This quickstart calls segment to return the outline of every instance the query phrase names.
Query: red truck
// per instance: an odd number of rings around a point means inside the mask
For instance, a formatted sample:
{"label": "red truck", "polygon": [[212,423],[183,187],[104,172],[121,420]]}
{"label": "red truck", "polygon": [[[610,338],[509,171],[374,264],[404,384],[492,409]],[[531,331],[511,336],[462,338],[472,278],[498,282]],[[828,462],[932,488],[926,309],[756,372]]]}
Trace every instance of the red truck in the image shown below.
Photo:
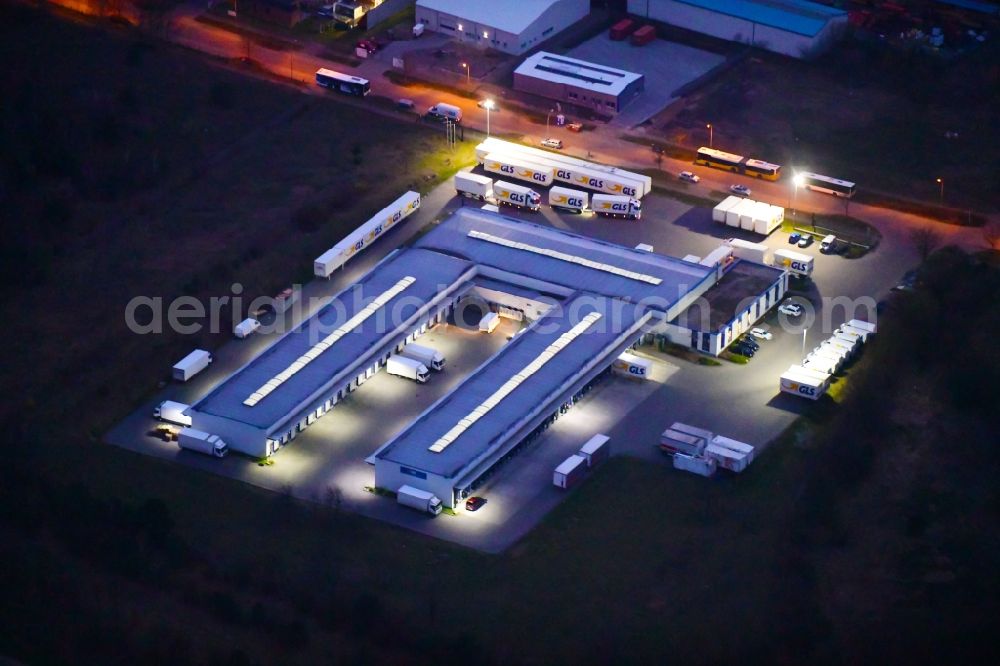
{"label": "red truck", "polygon": [[637,26],[636,22],[631,19],[625,18],[613,25],[610,29],[609,38],[614,41],[620,41],[625,39],[635,30]]}
{"label": "red truck", "polygon": [[631,43],[636,46],[642,46],[651,42],[656,38],[656,33],[655,28],[651,25],[644,25],[633,33],[631,36]]}

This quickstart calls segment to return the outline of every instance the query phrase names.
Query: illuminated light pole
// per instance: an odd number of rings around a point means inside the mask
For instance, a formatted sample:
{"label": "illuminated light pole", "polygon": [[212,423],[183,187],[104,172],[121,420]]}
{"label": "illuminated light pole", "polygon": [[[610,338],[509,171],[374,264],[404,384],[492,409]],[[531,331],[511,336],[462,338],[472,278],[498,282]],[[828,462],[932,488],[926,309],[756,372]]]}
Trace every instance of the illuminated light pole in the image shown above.
{"label": "illuminated light pole", "polygon": [[803,186],[805,181],[803,175],[795,174],[792,180],[793,185],[792,204],[791,208],[792,208],[794,214],[794,206],[796,202],[798,189]]}
{"label": "illuminated light pole", "polygon": [[490,111],[496,107],[492,99],[487,99],[483,104],[484,109],[486,110],[487,118],[487,137],[491,136],[490,135]]}
{"label": "illuminated light pole", "polygon": [[462,61],[461,66],[466,70],[467,74],[467,85],[471,86],[471,69],[467,63],[463,62]]}
{"label": "illuminated light pole", "polygon": [[546,129],[545,138],[548,138],[549,132],[549,126],[550,118],[553,113],[555,113],[555,109],[550,109],[546,117]]}
{"label": "illuminated light pole", "polygon": [[943,206],[944,192],[944,182],[943,178],[937,177],[936,181],[940,186],[940,201]]}
{"label": "illuminated light pole", "polygon": [[809,327],[807,327],[803,329],[802,349],[802,359],[804,360],[806,355],[805,353],[806,339],[806,335],[808,328]]}
{"label": "illuminated light pole", "polygon": [[709,131],[710,138],[709,145],[710,143],[710,148],[713,147],[713,136],[714,130],[713,125],[710,123],[706,125],[706,127]]}

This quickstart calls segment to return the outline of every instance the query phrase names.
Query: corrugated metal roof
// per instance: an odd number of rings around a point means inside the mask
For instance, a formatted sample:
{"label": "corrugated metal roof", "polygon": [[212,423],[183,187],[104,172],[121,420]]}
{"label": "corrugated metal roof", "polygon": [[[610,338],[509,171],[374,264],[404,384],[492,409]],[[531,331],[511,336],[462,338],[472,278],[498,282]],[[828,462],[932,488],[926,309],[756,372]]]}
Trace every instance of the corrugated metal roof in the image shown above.
{"label": "corrugated metal roof", "polygon": [[846,15],[846,11],[805,0],[675,0],[673,1],[732,16],[756,23],[811,37],[817,35],[831,19]]}
{"label": "corrugated metal roof", "polygon": [[445,13],[475,23],[517,35],[526,29],[559,0],[417,0],[417,6]]}
{"label": "corrugated metal roof", "polygon": [[630,72],[601,64],[580,60],[566,56],[543,52],[538,52],[527,58],[516,68],[515,74],[527,76],[607,94],[620,95],[628,85],[642,78],[641,74]]}

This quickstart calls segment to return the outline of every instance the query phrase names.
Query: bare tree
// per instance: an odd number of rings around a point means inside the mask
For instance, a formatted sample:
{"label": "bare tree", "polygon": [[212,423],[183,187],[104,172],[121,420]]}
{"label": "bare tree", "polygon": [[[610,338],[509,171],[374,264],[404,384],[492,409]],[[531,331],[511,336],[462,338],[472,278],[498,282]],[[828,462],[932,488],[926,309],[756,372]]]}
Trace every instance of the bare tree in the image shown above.
{"label": "bare tree", "polygon": [[912,230],[910,235],[915,247],[920,255],[922,261],[924,261],[941,245],[942,236],[929,225]]}

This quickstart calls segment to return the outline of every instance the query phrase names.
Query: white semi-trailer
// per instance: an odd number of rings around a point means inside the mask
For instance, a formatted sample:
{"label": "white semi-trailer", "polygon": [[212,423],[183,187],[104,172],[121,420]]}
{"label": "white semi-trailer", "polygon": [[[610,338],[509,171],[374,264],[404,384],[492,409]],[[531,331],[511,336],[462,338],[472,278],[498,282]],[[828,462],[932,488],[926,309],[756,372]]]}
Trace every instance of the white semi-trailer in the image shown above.
{"label": "white semi-trailer", "polygon": [[641,203],[636,199],[627,196],[600,194],[595,194],[591,199],[591,207],[597,214],[615,217],[620,217],[628,219],[637,220],[641,219]]}
{"label": "white semi-trailer", "polygon": [[183,426],[192,426],[192,418],[184,414],[185,410],[189,409],[190,405],[168,400],[162,402],[154,408],[153,414],[155,419]]}
{"label": "white semi-trailer", "polygon": [[725,241],[725,244],[732,249],[733,256],[745,260],[761,264],[767,264],[768,248],[765,244],[751,242],[740,239],[733,238]]}
{"label": "white semi-trailer", "polygon": [[480,332],[491,333],[500,325],[500,318],[497,312],[487,312],[481,319],[479,323],[479,328]]}
{"label": "white semi-trailer", "polygon": [[182,448],[204,454],[213,456],[218,458],[222,458],[226,456],[228,452],[228,445],[216,435],[190,428],[183,428],[178,435],[178,445]]}
{"label": "white semi-trailer", "polygon": [[714,207],[712,215],[715,222],[725,224],[727,211],[734,207],[740,202],[744,200],[744,198],[731,195],[725,199]]}
{"label": "white semi-trailer", "polygon": [[876,331],[876,324],[865,321],[854,319],[847,321],[847,324],[856,328],[860,328],[866,330],[871,334],[874,334]]}
{"label": "white semi-trailer", "polygon": [[789,250],[781,249],[773,251],[773,265],[803,276],[808,276],[812,274],[814,266],[814,257]]}
{"label": "white semi-trailer", "polygon": [[560,187],[561,186],[554,186],[549,190],[548,197],[548,203],[551,207],[575,213],[580,213],[587,209],[588,205],[588,193],[583,191]]}
{"label": "white semi-trailer", "polygon": [[606,435],[596,434],[582,446],[578,454],[586,459],[588,467],[592,468],[595,467],[608,459],[610,455],[610,438]]}
{"label": "white semi-trailer", "polygon": [[781,391],[813,400],[819,399],[826,391],[829,385],[829,374],[795,365],[790,367],[781,377],[779,384]]}
{"label": "white semi-trailer", "polygon": [[679,453],[674,453],[673,458],[673,465],[675,469],[690,472],[705,477],[710,477],[715,474],[717,467],[715,459],[695,456],[691,456]]}
{"label": "white semi-trailer", "polygon": [[612,364],[613,369],[627,376],[642,379],[649,379],[652,371],[652,361],[642,358],[626,352],[618,356]]}
{"label": "white semi-trailer", "polygon": [[534,212],[538,211],[540,207],[541,197],[537,192],[527,187],[499,180],[494,183],[494,195],[498,204],[504,204],[528,210]]}
{"label": "white semi-trailer", "polygon": [[557,487],[564,489],[568,489],[572,487],[582,479],[588,469],[587,464],[587,459],[580,455],[575,454],[570,456],[559,465],[553,472],[553,484]]}
{"label": "white semi-trailer", "polygon": [[430,492],[418,489],[408,485],[404,485],[399,488],[397,492],[397,500],[399,504],[436,516],[441,513],[443,507],[440,499]]}
{"label": "white semi-trailer", "polygon": [[393,355],[387,360],[386,369],[389,374],[411,379],[419,383],[425,383],[429,376],[429,372],[424,364],[419,361],[399,355]]}
{"label": "white semi-trailer", "polygon": [[541,186],[548,186],[552,184],[554,172],[552,167],[523,157],[499,153],[490,153],[484,160],[483,165],[485,171],[537,184]]}
{"label": "white semi-trailer", "polygon": [[444,356],[438,351],[432,348],[412,343],[405,346],[400,353],[401,355],[421,363],[431,370],[438,371],[442,371],[446,361]]}
{"label": "white semi-trailer", "polygon": [[334,246],[314,260],[314,272],[316,276],[327,278],[337,269],[387,231],[416,211],[420,205],[420,194],[414,191],[409,191],[375,215]]}
{"label": "white semi-trailer", "polygon": [[211,363],[213,359],[210,353],[205,350],[196,349],[186,356],[172,367],[172,375],[175,380],[185,382],[206,368]]}
{"label": "white semi-trailer", "polygon": [[456,191],[463,196],[481,201],[488,201],[493,199],[493,180],[488,177],[467,172],[460,172],[455,175],[454,180]]}
{"label": "white semi-trailer", "polygon": [[756,451],[752,445],[719,435],[715,435],[705,449],[705,457],[715,459],[719,467],[735,472],[741,472],[755,459]]}
{"label": "white semi-trailer", "polygon": [[249,318],[242,321],[234,327],[234,337],[241,339],[245,339],[261,328],[261,322],[253,318]]}

